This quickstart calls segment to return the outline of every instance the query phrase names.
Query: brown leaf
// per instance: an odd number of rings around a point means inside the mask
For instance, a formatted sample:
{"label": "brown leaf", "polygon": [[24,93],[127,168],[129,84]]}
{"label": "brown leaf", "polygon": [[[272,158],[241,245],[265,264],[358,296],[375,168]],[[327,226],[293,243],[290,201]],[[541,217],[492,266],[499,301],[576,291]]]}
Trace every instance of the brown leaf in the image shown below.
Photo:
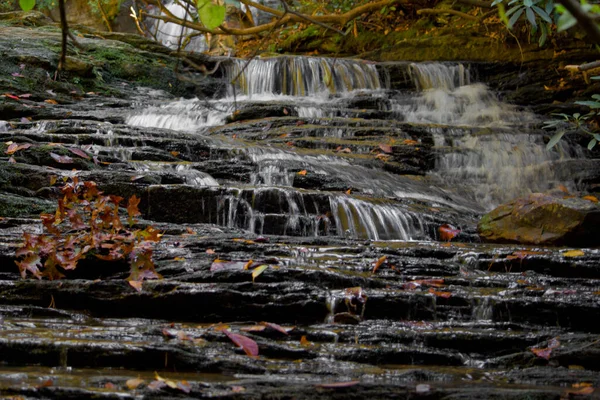
{"label": "brown leaf", "polygon": [[181,152],[175,151],[171,151],[170,154],[175,157],[177,157],[180,153]]}
{"label": "brown leaf", "polygon": [[279,325],[274,323],[266,322],[261,322],[260,324],[284,334],[285,335],[289,335],[288,331]]}
{"label": "brown leaf", "polygon": [[438,228],[438,232],[440,236],[440,240],[446,241],[450,241],[451,240],[459,234],[460,234],[461,230],[451,225],[447,224],[444,224]]}
{"label": "brown leaf", "polygon": [[147,385],[147,388],[152,391],[156,391],[164,388],[167,386],[165,382],[164,381],[154,380]]}
{"label": "brown leaf", "polygon": [[384,153],[391,154],[393,153],[393,150],[391,146],[386,144],[379,144],[379,147]]}
{"label": "brown leaf", "polygon": [[56,100],[52,99],[48,99],[43,101],[48,104],[56,105],[59,103]]}
{"label": "brown leaf", "polygon": [[57,155],[59,154],[53,153],[51,151],[50,155],[56,162],[64,164],[71,163],[73,163],[73,159],[71,157],[67,156]]}
{"label": "brown leaf", "polygon": [[90,158],[83,150],[76,148],[68,148],[68,150],[82,158],[86,159],[90,159]]}
{"label": "brown leaf", "polygon": [[135,289],[136,291],[141,292],[143,283],[142,281],[134,280],[128,280],[129,285]]}
{"label": "brown leaf", "polygon": [[347,195],[350,195],[352,191],[352,188],[351,188],[349,189],[345,192]]}
{"label": "brown leaf", "polygon": [[28,143],[22,144],[20,145],[16,143],[11,143],[5,152],[5,154],[10,155],[11,155],[20,150],[25,149],[26,149],[32,146],[32,144]]}
{"label": "brown leaf", "polygon": [[215,254],[215,251],[212,249],[208,249],[204,252],[206,252],[206,254],[211,254],[209,255]]}
{"label": "brown leaf", "polygon": [[301,346],[306,347],[310,347],[314,345],[314,344],[307,339],[306,335],[303,335],[300,340],[300,342]]}
{"label": "brown leaf", "polygon": [[247,270],[252,266],[253,262],[253,260],[250,260],[245,264],[243,269],[246,270]]}
{"label": "brown leaf", "polygon": [[116,389],[116,387],[112,382],[109,382],[105,383],[104,387],[107,389],[114,390]]}
{"label": "brown leaf", "polygon": [[53,381],[51,379],[47,379],[49,380],[46,380],[39,385],[38,388],[49,387],[53,386]]}
{"label": "brown leaf", "polygon": [[582,198],[583,199],[590,201],[594,203],[598,203],[598,198],[594,196],[590,195],[587,195]]}
{"label": "brown leaf", "polygon": [[17,163],[17,162],[14,157],[11,156],[8,161],[8,162],[13,164]]}
{"label": "brown leaf", "polygon": [[223,333],[233,342],[238,346],[241,347],[248,356],[258,356],[259,352],[257,343],[253,340],[245,336],[239,334],[233,333],[227,330],[222,330]]}
{"label": "brown leaf", "polygon": [[375,273],[384,262],[386,261],[387,257],[385,255],[381,257],[375,262],[374,267],[372,271],[372,273]]}
{"label": "brown leaf", "polygon": [[131,390],[135,390],[138,386],[146,382],[144,380],[137,378],[132,378],[134,379],[130,379],[125,382],[126,387]]}
{"label": "brown leaf", "polygon": [[307,175],[307,170],[302,170],[297,173],[297,174],[303,176]]}

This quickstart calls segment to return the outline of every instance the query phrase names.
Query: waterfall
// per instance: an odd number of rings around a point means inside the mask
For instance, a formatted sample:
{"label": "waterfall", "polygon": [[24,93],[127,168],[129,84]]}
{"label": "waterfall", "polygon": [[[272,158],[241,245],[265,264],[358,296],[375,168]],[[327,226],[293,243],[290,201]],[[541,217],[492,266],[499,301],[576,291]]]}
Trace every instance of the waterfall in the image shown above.
{"label": "waterfall", "polygon": [[256,58],[249,61],[238,59],[228,66],[227,75],[230,81],[235,80],[234,84],[238,92],[249,96],[267,94],[279,94],[295,96],[321,96],[329,94],[344,93],[359,89],[372,90],[380,89],[381,85],[375,64],[362,61],[327,58],[282,56],[264,59]]}
{"label": "waterfall", "polygon": [[[189,28],[185,28],[180,25],[173,23],[159,20],[156,24],[154,29],[156,33],[156,39],[164,45],[172,49],[178,49],[181,45],[186,51],[205,52],[208,48],[205,36],[200,35],[193,38],[186,44],[185,40],[188,35],[197,33],[199,32]],[[165,8],[176,17],[184,20],[193,21],[192,9],[187,10],[177,2],[165,4]]]}

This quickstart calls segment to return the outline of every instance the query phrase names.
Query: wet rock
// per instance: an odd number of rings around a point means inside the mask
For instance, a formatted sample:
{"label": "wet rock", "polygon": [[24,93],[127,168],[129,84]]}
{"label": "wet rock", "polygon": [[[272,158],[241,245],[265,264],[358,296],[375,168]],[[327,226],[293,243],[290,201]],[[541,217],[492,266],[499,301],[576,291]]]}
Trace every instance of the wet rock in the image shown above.
{"label": "wet rock", "polygon": [[503,243],[514,243],[546,245],[567,245],[580,247],[589,246],[597,246],[600,242],[600,238],[595,231],[600,219],[600,209],[597,204],[591,201],[570,196],[535,193],[500,206],[483,217],[478,225],[478,232],[482,239],[489,242]]}

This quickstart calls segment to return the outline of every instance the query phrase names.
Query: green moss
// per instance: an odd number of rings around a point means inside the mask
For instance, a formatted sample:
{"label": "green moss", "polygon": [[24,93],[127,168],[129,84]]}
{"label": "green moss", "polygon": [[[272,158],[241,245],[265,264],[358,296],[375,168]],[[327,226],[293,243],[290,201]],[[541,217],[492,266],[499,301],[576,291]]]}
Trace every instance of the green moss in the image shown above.
{"label": "green moss", "polygon": [[54,201],[44,200],[33,198],[29,198],[16,195],[0,193],[0,217],[10,217],[14,218],[19,217],[36,217],[43,213],[50,213],[54,212],[56,205]]}

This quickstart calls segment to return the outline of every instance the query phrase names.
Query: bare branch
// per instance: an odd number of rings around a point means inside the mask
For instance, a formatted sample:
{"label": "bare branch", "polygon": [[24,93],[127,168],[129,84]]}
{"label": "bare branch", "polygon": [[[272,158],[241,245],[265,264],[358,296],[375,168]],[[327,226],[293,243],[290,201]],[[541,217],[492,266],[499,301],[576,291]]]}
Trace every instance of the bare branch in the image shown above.
{"label": "bare branch", "polygon": [[582,9],[579,3],[573,0],[558,0],[573,16],[577,21],[581,27],[592,39],[596,44],[600,44],[600,28],[595,21],[595,18]]}

